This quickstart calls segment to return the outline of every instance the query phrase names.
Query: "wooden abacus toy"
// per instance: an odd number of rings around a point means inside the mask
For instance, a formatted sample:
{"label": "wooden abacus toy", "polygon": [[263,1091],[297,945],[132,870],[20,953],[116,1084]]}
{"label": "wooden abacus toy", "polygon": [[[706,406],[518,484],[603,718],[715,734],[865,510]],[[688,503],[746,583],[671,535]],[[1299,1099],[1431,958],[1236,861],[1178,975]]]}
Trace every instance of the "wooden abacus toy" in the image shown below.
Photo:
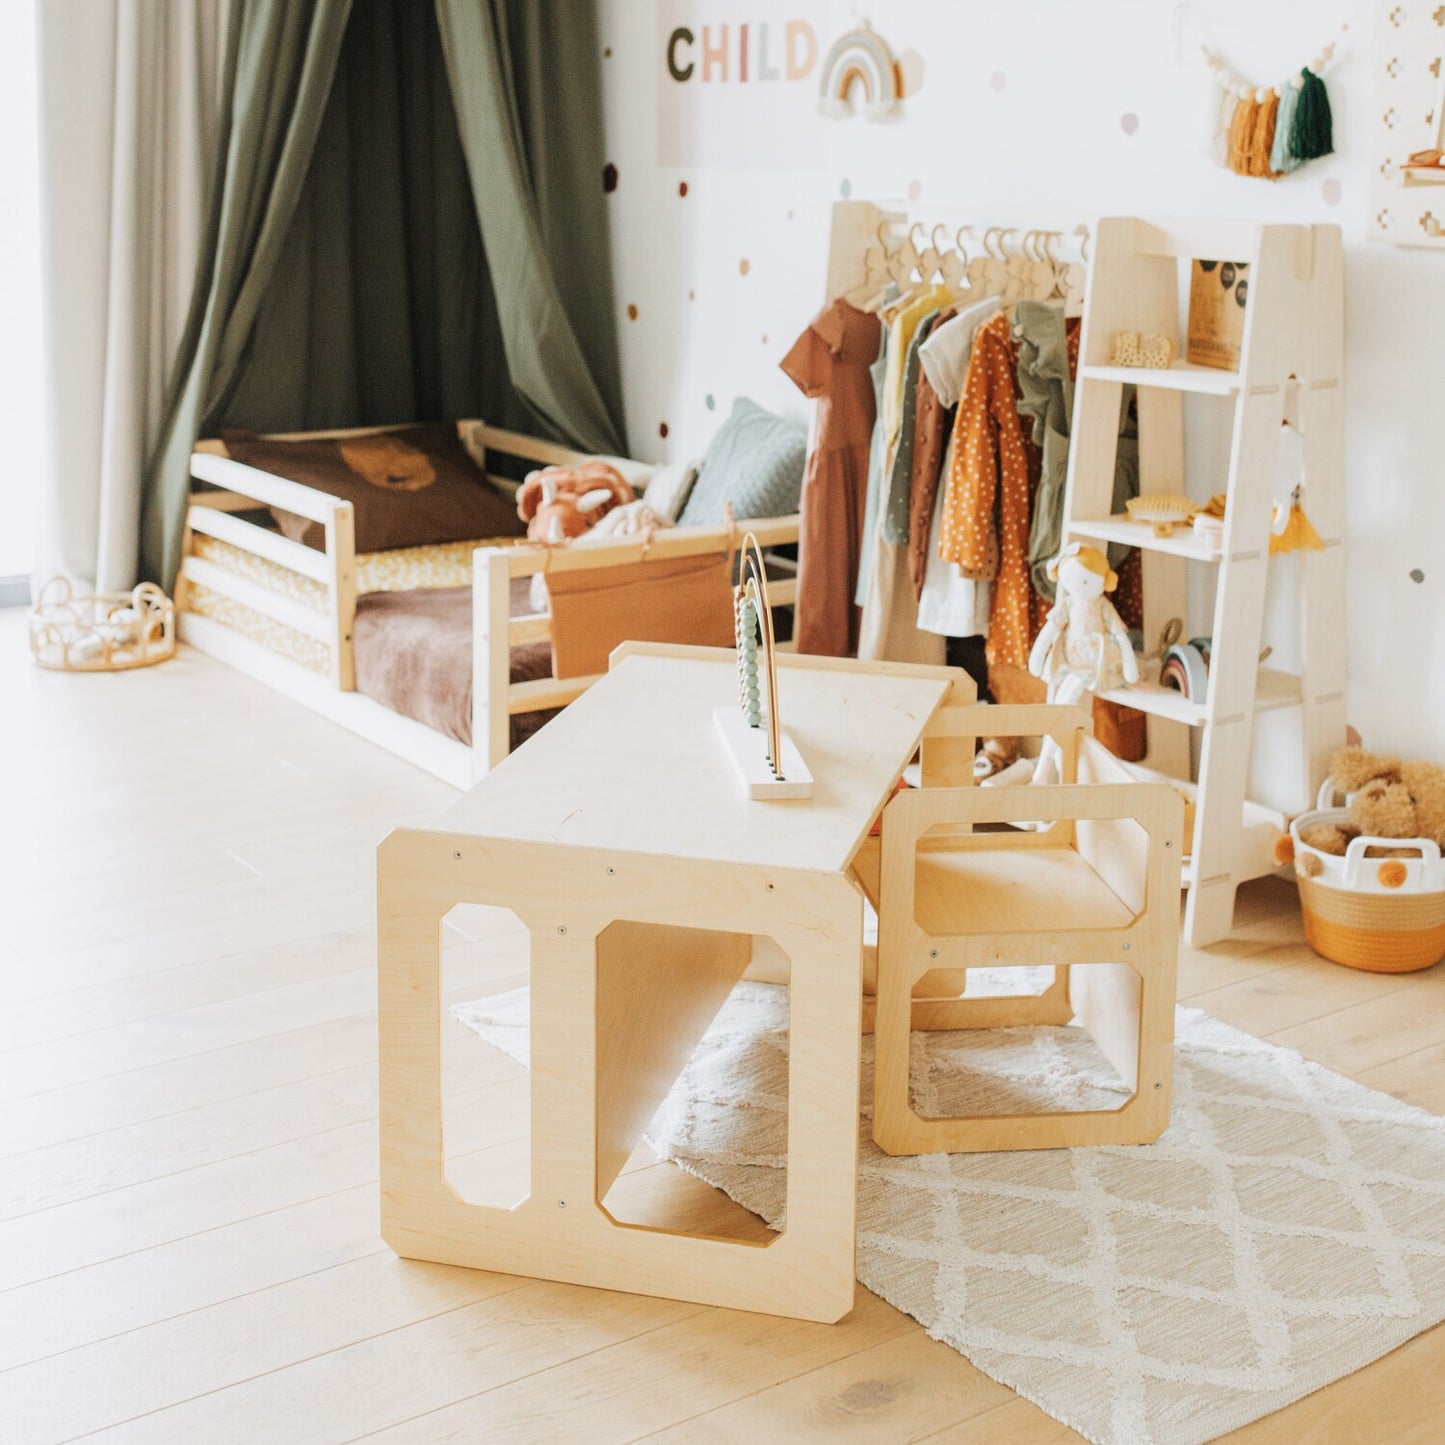
{"label": "wooden abacus toy", "polygon": [[814,780],[792,741],[781,726],[774,634],[763,559],[756,537],[750,531],[745,537],[739,554],[738,573],[733,595],[738,677],[738,705],[714,709],[715,726],[749,800],[779,800],[811,797]]}

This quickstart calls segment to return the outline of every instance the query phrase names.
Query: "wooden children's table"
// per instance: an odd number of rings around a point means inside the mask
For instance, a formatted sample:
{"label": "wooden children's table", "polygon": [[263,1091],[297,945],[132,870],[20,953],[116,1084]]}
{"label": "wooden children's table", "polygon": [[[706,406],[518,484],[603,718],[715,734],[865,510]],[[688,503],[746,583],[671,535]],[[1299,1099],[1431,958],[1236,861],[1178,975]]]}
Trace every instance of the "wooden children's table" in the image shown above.
{"label": "wooden children's table", "polygon": [[[973,702],[972,685],[960,671],[779,656],[783,719],[817,781],[810,800],[747,802],[714,733],[712,710],[738,697],[732,652],[629,644],[614,653],[611,672],[426,828],[394,831],[378,852],[381,1190],[383,1238],[401,1256],[830,1322],[853,1308],[863,902],[849,866],[939,707]],[[787,1228],[763,1245],[619,1223],[602,1202],[643,1131],[749,962],[755,935],[771,939],[791,963]],[[440,933],[442,918],[458,903],[504,906],[531,934],[531,1194],[512,1210],[463,1201],[446,1180],[442,1117]],[[935,754],[931,767],[957,770],[972,761]]]}

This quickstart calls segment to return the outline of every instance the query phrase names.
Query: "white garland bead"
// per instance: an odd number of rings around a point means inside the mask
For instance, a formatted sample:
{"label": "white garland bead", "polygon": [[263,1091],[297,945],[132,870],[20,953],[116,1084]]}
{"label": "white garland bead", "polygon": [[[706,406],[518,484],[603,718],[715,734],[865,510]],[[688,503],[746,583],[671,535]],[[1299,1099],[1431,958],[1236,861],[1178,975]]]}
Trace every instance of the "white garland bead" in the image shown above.
{"label": "white garland bead", "polygon": [[1271,92],[1265,87],[1261,87],[1253,93],[1255,100],[1259,103],[1264,103]]}
{"label": "white garland bead", "polygon": [[1246,84],[1241,84],[1237,90],[1238,99],[1247,100],[1251,98],[1253,94],[1253,87]]}

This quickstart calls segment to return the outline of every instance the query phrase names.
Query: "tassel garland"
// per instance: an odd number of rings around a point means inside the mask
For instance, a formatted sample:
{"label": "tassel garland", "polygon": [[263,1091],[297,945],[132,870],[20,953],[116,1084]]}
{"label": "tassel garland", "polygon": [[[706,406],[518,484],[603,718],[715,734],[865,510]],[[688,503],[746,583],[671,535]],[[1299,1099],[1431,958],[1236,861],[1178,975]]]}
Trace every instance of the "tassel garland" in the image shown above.
{"label": "tassel garland", "polygon": [[1301,82],[1290,131],[1289,150],[1302,162],[1332,154],[1332,114],[1326,88],[1320,77],[1308,68],[1301,70]]}
{"label": "tassel garland", "polygon": [[1296,76],[1274,87],[1255,88],[1230,70],[1221,56],[1204,47],[1205,60],[1216,77],[1216,118],[1212,159],[1240,175],[1276,180],[1308,161],[1332,154],[1332,115],[1327,90],[1320,74],[1333,58],[1335,46],[1330,44]]}
{"label": "tassel garland", "polygon": [[1258,178],[1275,178],[1275,173],[1271,167],[1271,153],[1276,126],[1279,97],[1275,91],[1266,89],[1262,99],[1258,99],[1252,122],[1251,132],[1247,155],[1247,174]]}
{"label": "tassel garland", "polygon": [[1292,83],[1281,87],[1276,118],[1276,125],[1270,160],[1271,170],[1278,175],[1293,171],[1303,164],[1303,159],[1292,153],[1290,144],[1293,121],[1300,92]]}
{"label": "tassel garland", "polygon": [[1228,135],[1227,167],[1237,174],[1248,176],[1255,123],[1260,108],[1251,91],[1250,97],[1239,100],[1235,108]]}

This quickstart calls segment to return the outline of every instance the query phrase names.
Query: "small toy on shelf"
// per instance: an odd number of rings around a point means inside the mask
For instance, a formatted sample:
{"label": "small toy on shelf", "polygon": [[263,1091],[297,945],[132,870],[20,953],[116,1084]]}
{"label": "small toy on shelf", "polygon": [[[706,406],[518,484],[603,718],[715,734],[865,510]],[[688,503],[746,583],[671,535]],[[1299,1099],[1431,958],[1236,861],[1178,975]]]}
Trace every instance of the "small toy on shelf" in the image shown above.
{"label": "small toy on shelf", "polygon": [[[1139,681],[1138,660],[1121,619],[1105,593],[1114,591],[1118,580],[1102,551],[1088,544],[1070,543],[1047,569],[1057,585],[1057,600],[1029,655],[1029,671],[1046,682],[1049,703],[1076,703],[1085,692],[1104,691]],[[1032,778],[1035,783],[1049,783],[1057,776],[1057,745],[1046,740]]]}
{"label": "small toy on shelf", "polygon": [[1186,496],[1171,494],[1144,494],[1127,499],[1126,510],[1130,520],[1148,524],[1156,537],[1169,537],[1177,527],[1188,526],[1201,509],[1198,504]]}
{"label": "small toy on shelf", "polygon": [[1121,367],[1151,369],[1169,369],[1174,357],[1175,347],[1173,340],[1165,334],[1128,331],[1112,332],[1110,365]]}

